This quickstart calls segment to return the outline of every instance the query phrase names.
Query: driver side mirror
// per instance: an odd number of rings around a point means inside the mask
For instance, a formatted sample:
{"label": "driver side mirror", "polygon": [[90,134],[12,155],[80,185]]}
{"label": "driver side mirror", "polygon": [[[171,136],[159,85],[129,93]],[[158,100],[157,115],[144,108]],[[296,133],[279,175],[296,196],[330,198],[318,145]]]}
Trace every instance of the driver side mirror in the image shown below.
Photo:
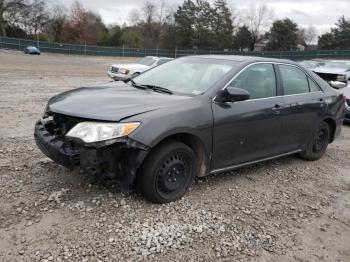
{"label": "driver side mirror", "polygon": [[348,84],[340,81],[330,81],[329,83],[333,88],[337,89],[341,89],[346,87],[347,85]]}
{"label": "driver side mirror", "polygon": [[226,88],[219,93],[215,100],[218,102],[236,102],[248,100],[250,97],[250,96],[249,92],[243,89],[229,86],[229,87]]}

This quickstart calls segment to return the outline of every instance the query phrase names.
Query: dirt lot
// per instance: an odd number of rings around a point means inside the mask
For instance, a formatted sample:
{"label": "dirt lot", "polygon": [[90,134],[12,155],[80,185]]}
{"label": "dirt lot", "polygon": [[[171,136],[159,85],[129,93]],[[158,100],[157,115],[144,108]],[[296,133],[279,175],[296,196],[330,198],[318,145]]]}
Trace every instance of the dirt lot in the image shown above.
{"label": "dirt lot", "polygon": [[30,56],[14,52],[0,51],[0,261],[136,261],[140,260],[167,261],[173,260],[186,261],[350,261],[350,126],[344,127],[341,137],[330,146],[324,158],[317,162],[306,162],[295,157],[291,157],[252,166],[228,173],[197,180],[189,193],[180,201],[165,205],[152,205],[136,194],[123,195],[114,188],[92,183],[92,179],[87,175],[68,171],[44,157],[33,142],[33,126],[43,111],[47,99],[53,95],[68,89],[109,81],[106,75],[106,67],[113,62],[120,62],[120,59],[55,55]]}

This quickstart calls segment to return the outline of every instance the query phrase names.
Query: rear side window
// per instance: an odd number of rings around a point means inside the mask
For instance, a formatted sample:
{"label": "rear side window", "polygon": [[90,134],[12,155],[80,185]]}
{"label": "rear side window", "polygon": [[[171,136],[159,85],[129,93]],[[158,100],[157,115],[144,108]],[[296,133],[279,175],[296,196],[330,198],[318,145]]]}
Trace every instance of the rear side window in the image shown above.
{"label": "rear side window", "polygon": [[309,86],[307,77],[305,73],[297,67],[285,65],[278,65],[279,68],[281,73],[282,81],[285,95],[289,95],[307,93],[309,92]]}
{"label": "rear side window", "polygon": [[250,96],[250,99],[266,98],[276,96],[276,81],[274,69],[272,64],[267,64],[259,64],[253,65],[248,68],[236,77],[230,84],[230,86],[243,89],[249,92]]}
{"label": "rear side window", "polygon": [[310,92],[316,92],[321,91],[320,87],[309,77],[308,78],[310,88]]}

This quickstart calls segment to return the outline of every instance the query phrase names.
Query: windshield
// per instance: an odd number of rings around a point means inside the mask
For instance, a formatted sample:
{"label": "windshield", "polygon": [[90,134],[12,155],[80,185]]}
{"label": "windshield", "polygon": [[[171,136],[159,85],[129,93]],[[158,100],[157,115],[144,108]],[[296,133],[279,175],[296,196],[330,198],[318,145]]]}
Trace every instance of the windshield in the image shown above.
{"label": "windshield", "polygon": [[349,62],[341,61],[330,61],[325,63],[325,67],[336,68],[342,68],[350,70],[350,60]]}
{"label": "windshield", "polygon": [[190,95],[198,95],[203,93],[223,77],[235,66],[237,62],[224,60],[212,59],[208,59],[188,57],[189,58],[182,58],[174,60],[148,71],[133,79],[137,85],[143,85],[156,86],[168,89],[175,93],[180,93]]}
{"label": "windshield", "polygon": [[145,57],[143,58],[137,62],[139,64],[148,66],[152,66],[155,61],[155,59],[151,57]]}

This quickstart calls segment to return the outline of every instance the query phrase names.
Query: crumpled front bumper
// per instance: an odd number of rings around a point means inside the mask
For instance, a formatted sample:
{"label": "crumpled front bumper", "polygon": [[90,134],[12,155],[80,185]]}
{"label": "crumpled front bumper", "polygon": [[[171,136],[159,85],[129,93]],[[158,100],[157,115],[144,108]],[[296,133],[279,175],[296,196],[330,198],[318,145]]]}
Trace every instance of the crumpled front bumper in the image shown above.
{"label": "crumpled front bumper", "polygon": [[34,137],[35,137],[35,141],[39,149],[48,157],[57,163],[67,168],[72,169],[79,164],[79,160],[80,150],[74,149],[66,144],[62,139],[59,139],[51,135],[46,129],[44,125],[41,121],[38,121],[35,126]]}
{"label": "crumpled front bumper", "polygon": [[84,144],[83,142],[71,141],[52,135],[47,129],[42,121],[38,121],[35,126],[34,136],[37,146],[44,154],[55,162],[71,170],[77,167],[89,173],[96,175],[109,177],[119,181],[123,189],[128,190],[135,180],[137,171],[150,149],[139,142],[126,138],[122,138],[111,141],[92,144]]}

